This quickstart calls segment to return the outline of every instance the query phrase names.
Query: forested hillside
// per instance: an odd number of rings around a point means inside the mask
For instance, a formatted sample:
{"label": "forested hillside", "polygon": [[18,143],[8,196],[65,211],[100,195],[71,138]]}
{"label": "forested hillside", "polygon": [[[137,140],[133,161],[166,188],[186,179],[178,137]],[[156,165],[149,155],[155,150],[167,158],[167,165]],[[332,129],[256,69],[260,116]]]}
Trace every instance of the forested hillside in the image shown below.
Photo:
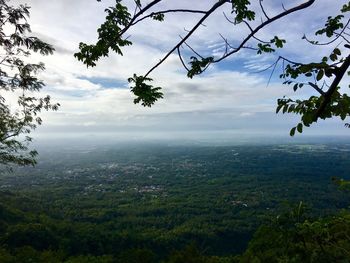
{"label": "forested hillside", "polygon": [[[350,167],[350,153],[346,144],[319,144],[215,147],[211,146],[172,146],[148,144],[139,146],[110,146],[91,148],[67,147],[60,150],[47,149],[38,166],[34,168],[18,168],[0,179],[1,189],[1,262],[240,262],[259,262],[255,257],[262,258],[262,262],[274,262],[277,257],[295,259],[285,262],[300,262],[302,257],[314,258],[314,262],[327,259],[323,253],[331,253],[330,257],[344,258],[349,248],[349,217],[346,211],[349,204],[349,193],[340,190],[331,177],[347,178]],[[326,218],[316,223],[311,222],[320,217]]]}

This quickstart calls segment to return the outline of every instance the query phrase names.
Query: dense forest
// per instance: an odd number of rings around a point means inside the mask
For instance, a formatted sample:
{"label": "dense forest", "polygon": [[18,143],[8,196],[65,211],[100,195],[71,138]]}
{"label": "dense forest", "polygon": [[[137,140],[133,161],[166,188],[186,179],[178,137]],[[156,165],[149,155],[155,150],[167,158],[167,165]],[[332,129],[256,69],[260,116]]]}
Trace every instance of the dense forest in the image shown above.
{"label": "dense forest", "polygon": [[1,245],[0,262],[319,262],[348,262],[350,245],[350,216],[347,211],[350,195],[336,184],[334,178],[349,179],[350,161],[349,144],[330,144],[211,146],[175,146],[159,144],[132,144],[127,146],[115,145],[92,147],[68,147],[44,149],[38,166],[34,168],[15,168],[0,176],[0,239]]}

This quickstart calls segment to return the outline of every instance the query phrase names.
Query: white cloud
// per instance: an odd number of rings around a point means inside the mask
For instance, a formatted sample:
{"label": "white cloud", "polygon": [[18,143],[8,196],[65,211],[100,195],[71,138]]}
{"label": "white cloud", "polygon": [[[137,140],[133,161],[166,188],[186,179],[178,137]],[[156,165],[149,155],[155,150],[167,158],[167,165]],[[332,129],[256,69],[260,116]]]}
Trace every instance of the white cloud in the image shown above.
{"label": "white cloud", "polygon": [[[137,126],[154,128],[166,126],[173,121],[171,127],[178,124],[181,129],[186,129],[186,125],[200,121],[205,126],[214,123],[220,128],[228,126],[224,123],[240,119],[240,125],[246,125],[247,129],[269,129],[264,123],[280,122],[273,113],[276,99],[284,95],[292,95],[291,91],[278,83],[272,83],[266,89],[267,79],[265,75],[242,73],[246,69],[253,71],[262,69],[271,64],[272,58],[256,56],[253,51],[245,51],[228,60],[233,68],[216,66],[212,67],[202,76],[192,79],[188,79],[176,55],[172,55],[166,63],[152,74],[156,84],[164,87],[165,99],[150,109],[133,104],[133,96],[125,86],[126,79],[134,73],[143,74],[163,56],[169,48],[179,41],[179,35],[185,35],[186,31],[194,25],[196,15],[191,14],[183,15],[167,15],[164,23],[151,22],[143,24],[131,31],[131,37],[135,42],[133,46],[125,49],[124,57],[114,55],[101,59],[97,67],[88,69],[73,57],[80,41],[93,42],[96,38],[96,28],[104,19],[103,9],[114,2],[105,0],[101,2],[81,0],[70,1],[66,0],[30,0],[32,14],[30,22],[35,34],[52,43],[57,49],[55,55],[41,59],[47,64],[47,71],[41,75],[47,84],[47,90],[55,100],[63,104],[59,112],[45,113],[45,124],[49,127],[64,127],[69,130],[91,129],[101,127],[113,127],[117,131],[123,127]],[[320,52],[306,47],[301,38],[303,32],[309,33],[315,30],[317,22],[334,13],[341,4],[334,5],[333,1],[322,0],[316,1],[312,18],[307,11],[276,23],[258,36],[269,41],[275,35],[282,35],[289,39],[287,54],[304,58],[315,58]],[[221,9],[219,13],[211,17],[188,42],[200,51],[206,51],[206,55],[219,55],[223,50],[223,43],[219,33],[223,34],[234,46],[250,31],[244,26],[236,27],[227,22],[221,12],[227,9]],[[164,1],[163,8],[189,7],[206,11],[215,1],[192,1]],[[271,15],[281,11],[281,6],[272,0],[263,2]],[[117,87],[107,87],[100,83],[92,82],[91,78],[101,78],[115,80]],[[269,119],[256,121],[256,116],[264,116]]]}

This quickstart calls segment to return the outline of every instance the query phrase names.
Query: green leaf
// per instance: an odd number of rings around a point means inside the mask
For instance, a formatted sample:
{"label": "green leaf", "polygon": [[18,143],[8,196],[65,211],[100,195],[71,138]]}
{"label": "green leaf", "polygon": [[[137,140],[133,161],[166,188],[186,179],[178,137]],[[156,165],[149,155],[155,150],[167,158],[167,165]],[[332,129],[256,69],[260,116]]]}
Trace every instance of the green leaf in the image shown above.
{"label": "green leaf", "polygon": [[343,5],[342,9],[341,10],[342,13],[349,12],[350,10],[350,2],[347,4]]}
{"label": "green leaf", "polygon": [[323,78],[324,74],[324,70],[321,69],[321,71],[320,69],[316,77],[316,80],[319,81]]}
{"label": "green leaf", "polygon": [[276,109],[276,114],[280,111],[283,106],[283,104],[279,104]]}
{"label": "green leaf", "polygon": [[299,123],[297,126],[297,131],[300,133],[304,132],[303,131],[303,127],[302,123]]}
{"label": "green leaf", "polygon": [[286,40],[278,38],[279,37],[275,36],[274,39],[270,40],[271,43],[274,43],[277,48],[283,48],[283,46],[286,42]]}
{"label": "green leaf", "polygon": [[332,60],[333,62],[337,60],[337,55],[333,53],[333,54],[330,55],[331,62]]}
{"label": "green leaf", "polygon": [[337,55],[341,55],[341,52],[339,48],[335,48],[333,52],[333,53]]}
{"label": "green leaf", "polygon": [[298,88],[298,84],[296,84],[293,86],[293,90],[296,91]]}
{"label": "green leaf", "polygon": [[296,127],[293,127],[290,131],[290,136],[294,137],[293,136],[295,135]]}
{"label": "green leaf", "polygon": [[151,16],[152,18],[153,19],[157,21],[161,21],[160,22],[164,21],[164,16],[165,18],[164,14],[160,13],[156,14],[155,14]]}
{"label": "green leaf", "polygon": [[265,44],[259,43],[258,45],[258,49],[257,54],[267,53],[271,53],[275,51],[275,49],[271,48],[271,45],[269,44]]}

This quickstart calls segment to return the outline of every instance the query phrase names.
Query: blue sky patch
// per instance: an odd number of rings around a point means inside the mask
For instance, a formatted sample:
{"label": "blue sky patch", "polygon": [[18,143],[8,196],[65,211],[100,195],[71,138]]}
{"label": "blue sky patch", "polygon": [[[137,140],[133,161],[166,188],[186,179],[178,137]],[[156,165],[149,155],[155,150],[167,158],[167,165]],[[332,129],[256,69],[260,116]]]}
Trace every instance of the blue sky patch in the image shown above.
{"label": "blue sky patch", "polygon": [[89,78],[81,76],[82,77],[78,77],[79,79],[86,80],[94,84],[100,85],[104,88],[109,88],[122,89],[126,89],[128,88],[128,84],[127,81],[119,80],[120,79],[107,78],[103,78],[95,77]]}

